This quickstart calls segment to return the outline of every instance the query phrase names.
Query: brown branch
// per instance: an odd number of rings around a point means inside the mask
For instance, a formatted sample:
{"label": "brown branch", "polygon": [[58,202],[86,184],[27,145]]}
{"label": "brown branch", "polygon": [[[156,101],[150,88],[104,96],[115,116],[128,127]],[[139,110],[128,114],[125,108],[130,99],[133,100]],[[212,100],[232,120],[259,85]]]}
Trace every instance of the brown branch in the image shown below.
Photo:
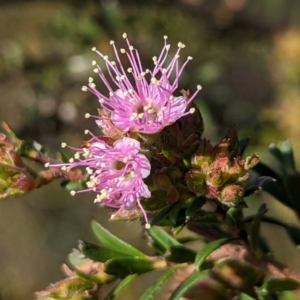
{"label": "brown branch", "polygon": [[[208,262],[212,262],[217,261],[223,259],[230,259],[247,263],[262,270],[265,275],[270,275],[276,278],[288,278],[294,280],[300,284],[300,274],[292,270],[285,265],[268,257],[264,256],[261,258],[257,258],[252,251],[248,245],[242,245],[237,242],[233,242],[224,245],[210,254],[207,259]],[[188,225],[188,229],[199,234],[207,239],[207,240],[212,241],[218,239],[222,237],[220,233],[213,229],[208,227],[208,226],[190,223]]]}

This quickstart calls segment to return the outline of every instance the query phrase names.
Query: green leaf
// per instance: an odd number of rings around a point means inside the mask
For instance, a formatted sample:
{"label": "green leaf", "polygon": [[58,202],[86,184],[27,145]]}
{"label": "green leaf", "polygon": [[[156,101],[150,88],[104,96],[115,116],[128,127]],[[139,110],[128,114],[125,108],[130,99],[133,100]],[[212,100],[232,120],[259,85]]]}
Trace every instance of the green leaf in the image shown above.
{"label": "green leaf", "polygon": [[104,262],[111,259],[119,257],[128,257],[128,255],[124,255],[124,254],[107,248],[101,247],[98,246],[93,244],[81,241],[80,242],[80,246],[79,244],[80,249],[85,256],[95,261]]}
{"label": "green leaf", "polygon": [[155,283],[150,286],[142,295],[139,299],[140,300],[152,300],[155,294],[160,290],[162,286],[177,270],[178,269],[182,267],[182,265],[175,265],[175,266],[171,268],[166,272],[159,278],[155,281]]}
{"label": "green leaf", "polygon": [[286,231],[288,235],[294,244],[299,247],[300,245],[300,230],[297,228],[295,227],[289,226],[285,228]]}
{"label": "green leaf", "polygon": [[179,263],[192,262],[194,261],[196,256],[196,252],[192,250],[181,245],[170,246],[169,251],[172,253],[166,257],[167,260],[173,262]]}
{"label": "green leaf", "polygon": [[136,257],[145,258],[148,256],[146,255],[137,249],[126,243],[111,233],[106,229],[100,225],[100,224],[93,220],[92,223],[92,229],[95,235],[102,245],[109,249],[110,249],[123,254]]}
{"label": "green leaf", "polygon": [[263,253],[262,252],[259,246],[259,242],[260,224],[264,214],[267,212],[267,209],[265,204],[262,204],[259,208],[257,213],[253,220],[252,221],[248,229],[248,238],[249,244],[254,253],[257,257],[261,257]]}
{"label": "green leaf", "polygon": [[148,230],[149,234],[154,241],[159,247],[158,249],[161,249],[164,254],[171,246],[181,245],[180,244],[176,239],[175,239],[169,235],[166,231],[161,228],[157,226],[153,226]]}
{"label": "green leaf", "polygon": [[269,183],[275,181],[272,177],[266,176],[260,176],[255,178],[253,178],[246,187],[244,192],[243,197],[247,197],[259,190],[260,190]]}
{"label": "green leaf", "polygon": [[184,244],[187,243],[201,240],[202,239],[198,237],[194,237],[187,236],[185,237],[181,237],[176,239],[180,244]]}
{"label": "green leaf", "polygon": [[256,298],[254,298],[244,293],[242,293],[240,294],[238,299],[241,300],[256,300]]}
{"label": "green leaf", "polygon": [[151,226],[158,225],[164,225],[167,218],[170,224],[170,220],[168,218],[170,217],[170,213],[171,213],[173,209],[177,210],[177,207],[178,203],[176,202],[168,206],[163,209],[153,218],[151,222]]}
{"label": "green leaf", "polygon": [[171,296],[169,300],[178,300],[191,288],[202,279],[208,275],[209,271],[210,270],[203,270],[205,271],[197,272],[197,271],[193,273],[178,286],[175,290]]}
{"label": "green leaf", "polygon": [[177,223],[178,215],[181,207],[181,203],[179,202],[177,202],[173,209],[170,211],[170,215],[169,216],[171,221],[173,225],[176,225]]}
{"label": "green leaf", "polygon": [[[262,222],[263,222],[276,225],[278,226],[282,226],[286,231],[290,238],[293,242],[296,245],[300,245],[300,228],[286,224],[274,218],[265,216],[262,218]],[[249,216],[243,219],[244,222],[252,221],[253,220],[255,216]]]}
{"label": "green leaf", "polygon": [[266,176],[274,178],[277,182],[281,182],[281,179],[279,175],[272,169],[268,166],[261,162],[258,163],[251,169],[257,173],[262,176]]}
{"label": "green leaf", "polygon": [[115,288],[111,290],[109,294],[103,299],[106,300],[111,300],[115,299],[115,297],[119,295],[124,289],[125,288],[137,277],[137,274],[132,274],[123,279]]}
{"label": "green leaf", "polygon": [[281,293],[282,299],[287,300],[299,300],[299,299],[296,295],[289,291],[285,291]]}
{"label": "green leaf", "polygon": [[198,252],[195,259],[195,264],[197,268],[197,269],[201,269],[202,266],[208,256],[214,251],[219,248],[223,245],[232,241],[236,239],[237,238],[223,238],[216,240],[207,244],[199,251]]}
{"label": "green leaf", "polygon": [[242,215],[242,210],[238,207],[230,207],[226,213],[226,222],[229,226],[234,228],[240,225],[242,220],[243,214]]}
{"label": "green leaf", "polygon": [[289,174],[286,176],[285,184],[288,196],[291,204],[293,208],[294,208],[298,215],[300,215],[300,206],[299,195],[300,177],[300,173],[298,172],[294,172]]}
{"label": "green leaf", "polygon": [[[178,234],[184,229],[185,225],[185,224],[183,224],[176,227],[174,227],[171,229],[173,236],[179,235]],[[176,239],[177,241],[179,240],[177,239]]]}
{"label": "green leaf", "polygon": [[286,169],[286,171],[290,172],[291,171],[296,171],[295,161],[294,158],[292,146],[290,140],[285,140],[287,141],[280,142],[276,144],[272,144],[269,146],[269,150],[282,164]]}
{"label": "green leaf", "polygon": [[281,146],[280,148],[280,144],[274,144],[274,143],[269,145],[269,150],[272,155],[279,161],[281,166],[281,170],[284,176],[288,173],[291,172],[295,171],[295,163],[291,164],[291,162],[288,158],[287,160],[287,153],[283,152]]}
{"label": "green leaf", "polygon": [[151,271],[167,267],[166,261],[162,260],[158,261],[154,261],[149,259],[134,257],[125,257],[121,258],[118,258],[107,261],[104,265],[104,272],[108,274],[114,275],[123,278],[132,274],[140,274]]}
{"label": "green leaf", "polygon": [[300,288],[300,284],[297,282],[291,279],[287,278],[273,278],[264,282],[261,288],[260,289],[261,291],[276,292],[291,290],[295,290]]}
{"label": "green leaf", "polygon": [[239,146],[238,155],[241,156],[242,156],[250,140],[250,138],[248,137],[246,138],[244,138],[239,141]]}
{"label": "green leaf", "polygon": [[188,199],[189,203],[186,210],[185,217],[186,217],[186,221],[188,221],[194,217],[194,216],[201,208],[205,203],[206,202],[206,198],[202,196],[203,197],[197,197],[193,199],[189,200]]}
{"label": "green leaf", "polygon": [[279,201],[286,206],[290,208],[292,208],[291,205],[287,192],[285,188],[280,182],[276,181],[277,182],[269,182],[263,186],[263,190],[269,193],[273,196]]}

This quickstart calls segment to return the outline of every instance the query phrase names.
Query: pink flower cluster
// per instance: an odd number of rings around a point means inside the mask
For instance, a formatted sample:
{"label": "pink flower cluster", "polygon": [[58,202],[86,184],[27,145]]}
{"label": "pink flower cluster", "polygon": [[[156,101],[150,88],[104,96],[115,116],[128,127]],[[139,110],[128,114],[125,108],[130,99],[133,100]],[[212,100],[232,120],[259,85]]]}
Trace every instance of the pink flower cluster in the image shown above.
{"label": "pink flower cluster", "polygon": [[[139,141],[130,137],[132,133],[154,134],[159,132],[165,127],[173,123],[183,116],[194,112],[194,108],[187,111],[188,104],[194,99],[201,87],[197,86],[197,90],[188,100],[182,96],[176,97],[172,94],[178,87],[180,77],[186,65],[193,58],[189,57],[180,68],[178,62],[180,50],[185,47],[182,43],[178,43],[178,48],[175,54],[168,64],[170,45],[166,43],[168,37],[164,37],[165,43],[159,57],[153,57],[154,66],[153,70],[143,69],[138,51],[130,43],[125,33],[123,37],[126,41],[129,50],[120,49],[121,54],[126,55],[130,65],[126,73],[114,41],[110,43],[114,50],[116,61],[112,61],[94,48],[92,49],[104,60],[109,76],[109,81],[98,64],[94,71],[98,74],[108,91],[107,95],[97,90],[94,80],[90,77],[88,86],[82,87],[83,91],[91,91],[99,100],[102,113],[98,116],[93,116],[104,133],[117,130],[123,133],[113,142],[108,143],[106,137],[97,137],[89,132],[92,138],[84,148],[72,148],[77,152],[68,164],[55,165],[67,170],[78,167],[84,167],[89,175],[89,179],[84,190],[72,191],[71,194],[93,191],[97,194],[95,201],[120,210],[134,208],[137,204],[143,213],[146,223],[146,227],[150,227],[147,215],[141,204],[141,200],[151,197],[151,193],[143,179],[150,175],[151,165],[146,156],[140,153],[141,147]],[[115,84],[113,88],[110,83]]]}

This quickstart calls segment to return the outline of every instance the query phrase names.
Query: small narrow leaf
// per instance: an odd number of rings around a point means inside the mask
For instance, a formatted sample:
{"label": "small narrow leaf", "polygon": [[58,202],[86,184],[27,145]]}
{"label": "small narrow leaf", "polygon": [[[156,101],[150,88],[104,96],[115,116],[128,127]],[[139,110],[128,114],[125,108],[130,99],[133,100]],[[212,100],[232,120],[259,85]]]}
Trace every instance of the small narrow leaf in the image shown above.
{"label": "small narrow leaf", "polygon": [[265,184],[262,189],[267,192],[271,194],[273,196],[279,201],[285,205],[290,208],[292,208],[287,192],[285,187],[279,181],[273,182],[272,181]]}
{"label": "small narrow leaf", "polygon": [[126,255],[143,258],[144,258],[148,257],[143,253],[137,249],[128,244],[121,240],[99,224],[95,221],[92,221],[92,229],[95,235],[102,245],[109,249],[122,253]]}
{"label": "small narrow leaf", "polygon": [[242,215],[242,210],[238,207],[231,207],[226,213],[226,222],[230,227],[234,227],[234,228],[240,225],[242,220],[243,214]]}
{"label": "small narrow leaf", "polygon": [[297,228],[290,226],[286,227],[285,229],[288,235],[294,244],[299,248],[300,244],[300,230]]}
{"label": "small narrow leaf", "polygon": [[247,197],[254,193],[255,192],[262,189],[262,188],[270,182],[274,182],[275,181],[272,177],[266,176],[261,176],[256,178],[254,179],[256,180],[252,180],[252,181],[245,189],[243,197]]}
{"label": "small narrow leaf", "polygon": [[[262,222],[272,224],[283,227],[286,231],[290,238],[293,242],[296,245],[300,245],[300,228],[286,224],[274,218],[265,216],[262,218]],[[255,216],[249,216],[243,219],[244,222],[252,221],[253,220]]]}
{"label": "small narrow leaf", "polygon": [[272,155],[277,159],[280,164],[281,168],[282,175],[285,176],[287,173],[295,171],[294,170],[292,164],[291,166],[289,161],[287,161],[286,157],[282,151],[281,150],[275,143],[269,145],[269,150]]}
{"label": "small narrow leaf", "polygon": [[297,282],[291,279],[287,278],[274,278],[270,279],[265,282],[264,283],[260,289],[262,291],[275,292],[291,290],[295,290],[300,288],[300,284]]}
{"label": "small narrow leaf", "polygon": [[148,288],[142,295],[139,299],[140,300],[152,300],[154,296],[161,288],[163,284],[167,282],[167,281],[177,270],[178,269],[182,267],[182,265],[175,265],[175,266],[171,268],[166,272],[159,278],[155,281],[155,283]]}
{"label": "small narrow leaf", "polygon": [[80,242],[79,247],[82,252],[84,255],[92,260],[101,262],[105,262],[108,260],[119,257],[128,257],[128,255],[124,255],[124,254],[107,248],[101,247],[98,246],[93,244],[81,241]]}
{"label": "small narrow leaf", "polygon": [[151,271],[159,269],[166,268],[167,266],[167,262],[163,260],[155,261],[148,259],[141,258],[135,257],[124,257],[122,258],[118,258],[107,261],[104,265],[104,272],[108,274],[117,276],[123,278],[129,275],[134,274],[140,274]]}
{"label": "small narrow leaf", "polygon": [[172,253],[166,257],[167,260],[173,262],[179,263],[192,262],[194,261],[196,256],[196,252],[188,248],[181,245],[170,246],[169,251]]}
{"label": "small narrow leaf", "polygon": [[295,163],[292,146],[289,140],[287,140],[276,144],[270,144],[269,147],[269,151],[276,157],[278,161],[280,161],[282,165],[288,173],[289,172],[293,172],[297,169],[295,167]]}
{"label": "small narrow leaf", "polygon": [[171,225],[172,225],[169,219],[171,211],[175,208],[175,210],[177,206],[177,202],[174,203],[168,206],[163,209],[153,218],[151,222],[151,226],[158,225],[165,225],[167,219],[170,226]]}
{"label": "small narrow leaf", "polygon": [[201,208],[205,203],[206,202],[206,198],[204,197],[198,197],[193,199],[192,199],[188,205],[186,211],[185,215],[186,217],[186,221],[188,221],[193,218],[193,217]]}
{"label": "small narrow leaf", "polygon": [[158,244],[160,248],[164,252],[165,252],[172,246],[180,245],[180,243],[175,239],[169,235],[166,231],[161,228],[157,226],[152,226],[149,230],[149,234],[156,244]]}
{"label": "small narrow leaf", "polygon": [[111,290],[109,294],[103,299],[105,300],[112,300],[122,292],[137,276],[137,274],[132,274],[123,279],[115,288]]}
{"label": "small narrow leaf", "polygon": [[232,241],[236,239],[237,238],[223,238],[216,240],[205,245],[197,254],[195,260],[195,264],[198,269],[201,269],[202,266],[208,256],[214,251],[219,248],[223,245]]}
{"label": "small narrow leaf", "polygon": [[179,202],[177,202],[173,209],[170,211],[170,215],[169,216],[171,221],[173,225],[176,225],[177,223],[178,215],[181,207],[181,203]]}
{"label": "small narrow leaf", "polygon": [[297,213],[299,216],[300,214],[300,206],[299,195],[300,177],[300,173],[298,172],[294,172],[289,174],[286,176],[285,184],[288,196],[291,204],[294,209]]}
{"label": "small narrow leaf", "polygon": [[268,166],[261,162],[257,163],[252,169],[254,171],[258,174],[262,176],[267,176],[273,178],[277,181],[280,182],[281,180],[280,176],[273,170]]}
{"label": "small narrow leaf", "polygon": [[184,244],[187,243],[201,240],[202,239],[198,237],[194,237],[187,236],[185,237],[181,237],[176,239],[180,244]]}
{"label": "small narrow leaf", "polygon": [[267,211],[267,209],[265,204],[262,204],[259,208],[257,213],[250,225],[248,231],[248,238],[250,246],[257,257],[261,257],[262,253],[262,252],[259,246],[259,242],[260,224],[263,216]]}
{"label": "small narrow leaf", "polygon": [[199,272],[194,272],[176,288],[169,300],[178,300],[196,284],[202,279],[208,275],[209,271],[210,270],[206,270]]}
{"label": "small narrow leaf", "polygon": [[244,138],[239,141],[239,145],[238,154],[240,156],[242,156],[249,142],[250,138],[248,137],[246,138]]}
{"label": "small narrow leaf", "polygon": [[240,294],[238,299],[241,300],[257,300],[257,299],[250,296],[244,293],[242,293]]}

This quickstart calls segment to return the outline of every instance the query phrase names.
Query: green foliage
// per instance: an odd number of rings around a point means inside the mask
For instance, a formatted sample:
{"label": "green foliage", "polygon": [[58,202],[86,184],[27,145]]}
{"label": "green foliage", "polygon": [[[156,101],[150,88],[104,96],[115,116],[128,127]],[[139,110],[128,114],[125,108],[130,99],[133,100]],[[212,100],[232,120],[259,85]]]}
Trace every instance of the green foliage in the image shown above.
{"label": "green foliage", "polygon": [[207,270],[206,270],[199,272],[197,271],[193,273],[177,287],[170,298],[170,300],[177,300],[181,298],[187,291],[191,289],[195,284],[199,283],[199,281],[207,276],[209,271]]}
{"label": "green foliage", "polygon": [[156,280],[154,284],[153,284],[141,295],[140,300],[152,300],[155,294],[160,291],[161,287],[176,273],[177,269],[181,268],[182,266],[183,265],[177,264],[164,273],[161,277]]}
{"label": "green foliage", "polygon": [[197,254],[195,260],[195,265],[197,268],[197,269],[201,270],[204,263],[207,257],[215,250],[219,248],[223,245],[232,241],[234,239],[223,238],[209,243],[204,246]]}
{"label": "green foliage", "polygon": [[112,234],[106,229],[98,223],[96,221],[92,221],[92,229],[96,237],[102,245],[114,251],[122,253],[123,255],[127,255],[135,257],[145,258],[147,256],[135,248],[121,240]]}
{"label": "green foliage", "polygon": [[300,288],[300,284],[297,282],[291,279],[287,278],[271,278],[273,279],[266,280],[262,286],[261,286],[260,290],[262,293],[266,291],[269,292],[279,292],[284,291],[295,290]]}
{"label": "green foliage", "polygon": [[267,211],[266,205],[264,204],[262,204],[259,208],[257,213],[249,226],[248,231],[248,238],[249,244],[253,251],[257,257],[261,257],[262,255],[261,249],[259,248],[260,228],[260,224],[263,216]]}

